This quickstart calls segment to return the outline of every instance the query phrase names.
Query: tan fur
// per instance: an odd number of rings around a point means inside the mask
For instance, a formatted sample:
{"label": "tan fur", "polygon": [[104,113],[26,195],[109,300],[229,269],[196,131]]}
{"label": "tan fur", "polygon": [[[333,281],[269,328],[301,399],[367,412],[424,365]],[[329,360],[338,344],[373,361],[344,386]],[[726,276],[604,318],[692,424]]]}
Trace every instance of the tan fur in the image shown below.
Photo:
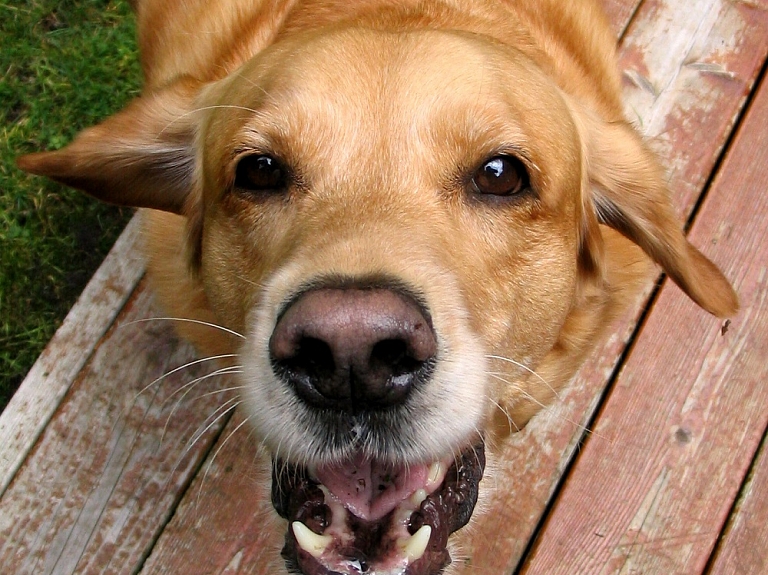
{"label": "tan fur", "polygon": [[[258,432],[277,422],[269,404],[270,379],[266,343],[280,306],[307,282],[324,277],[394,277],[424,296],[441,342],[442,361],[426,395],[423,428],[445,430],[444,439],[433,439],[415,428],[402,431],[413,445],[400,455],[407,459],[426,458],[460,448],[478,428],[492,446],[523,425],[567,383],[615,316],[633,301],[653,270],[648,254],[701,306],[720,317],[736,312],[737,298],[721,273],[685,239],[674,217],[660,165],[623,118],[612,36],[595,2],[446,0],[438,3],[401,0],[313,0],[280,2],[259,0],[143,0],[137,5],[146,94],[124,111],[82,135],[65,150],[20,158],[22,168],[74,185],[107,201],[163,210],[145,210],[149,270],[160,301],[170,315],[217,323],[247,335],[247,344],[205,327],[185,324],[179,330],[205,354],[240,353],[252,391],[247,401]],[[471,195],[465,180],[482,161],[503,152],[523,155],[537,196],[535,201],[497,205]],[[268,152],[296,167],[300,182],[283,197],[254,200],[230,190],[237,157],[244,149]],[[300,445],[303,439],[291,426],[298,415],[285,412],[285,443]],[[498,357],[512,359],[537,372],[533,374]]]}

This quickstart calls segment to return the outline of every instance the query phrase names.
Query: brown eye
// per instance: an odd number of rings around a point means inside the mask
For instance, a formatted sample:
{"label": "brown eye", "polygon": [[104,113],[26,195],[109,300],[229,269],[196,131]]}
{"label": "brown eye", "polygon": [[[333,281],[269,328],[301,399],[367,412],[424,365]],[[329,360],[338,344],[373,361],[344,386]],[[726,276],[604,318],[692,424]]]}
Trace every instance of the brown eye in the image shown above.
{"label": "brown eye", "polygon": [[242,190],[251,191],[281,191],[287,186],[287,173],[281,163],[271,156],[254,154],[242,157],[237,164],[235,178],[235,187]]}
{"label": "brown eye", "polygon": [[529,181],[527,172],[522,162],[517,158],[510,156],[496,156],[483,163],[473,176],[472,183],[478,193],[499,196],[508,196],[517,194],[529,188]]}

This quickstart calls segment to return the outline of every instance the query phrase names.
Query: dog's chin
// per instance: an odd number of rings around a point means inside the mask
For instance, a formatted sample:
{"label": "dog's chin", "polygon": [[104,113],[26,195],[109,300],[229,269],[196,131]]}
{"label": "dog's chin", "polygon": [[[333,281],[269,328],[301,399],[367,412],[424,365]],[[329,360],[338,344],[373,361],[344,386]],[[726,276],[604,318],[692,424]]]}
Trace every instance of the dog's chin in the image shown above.
{"label": "dog's chin", "polygon": [[439,575],[451,561],[448,545],[449,536],[467,524],[473,512],[485,466],[484,444],[480,442],[454,457],[428,464],[391,465],[369,459],[361,454],[339,464],[318,466],[312,469],[273,459],[272,502],[279,515],[289,522],[282,554],[289,572],[307,575]]}

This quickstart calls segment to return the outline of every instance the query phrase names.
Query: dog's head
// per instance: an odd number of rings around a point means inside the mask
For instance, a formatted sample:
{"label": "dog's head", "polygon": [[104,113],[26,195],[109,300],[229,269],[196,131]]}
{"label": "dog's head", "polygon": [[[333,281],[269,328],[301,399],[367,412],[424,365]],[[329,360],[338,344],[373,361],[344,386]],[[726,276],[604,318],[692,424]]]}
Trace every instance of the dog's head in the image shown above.
{"label": "dog's head", "polygon": [[247,336],[240,350],[250,420],[275,459],[273,502],[278,513],[290,522],[284,555],[305,573],[438,573],[449,560],[448,536],[470,520],[484,463],[483,447],[524,422],[573,372],[633,276],[641,247],[700,305],[717,316],[731,314],[738,304],[721,272],[687,242],[674,219],[659,167],[632,130],[622,123],[607,123],[563,91],[530,56],[479,36],[436,31],[399,33],[342,27],[323,33],[297,34],[265,50],[229,77],[204,85],[188,79],[146,95],[63,150],[23,157],[21,167],[83,189],[106,201],[174,212],[188,218],[188,266],[220,323]]}

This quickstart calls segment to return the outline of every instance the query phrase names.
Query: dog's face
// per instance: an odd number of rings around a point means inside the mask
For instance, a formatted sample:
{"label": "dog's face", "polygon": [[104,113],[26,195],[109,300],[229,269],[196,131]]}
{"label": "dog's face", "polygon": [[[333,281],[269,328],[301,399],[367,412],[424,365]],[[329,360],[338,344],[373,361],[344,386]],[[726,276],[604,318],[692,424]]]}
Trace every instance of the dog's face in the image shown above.
{"label": "dog's face", "polygon": [[[535,366],[552,347],[572,303],[577,279],[581,165],[577,130],[553,84],[521,57],[456,35],[435,32],[404,35],[355,30],[306,39],[267,52],[206,96],[212,109],[201,132],[204,215],[200,270],[216,315],[247,336],[241,353],[248,389],[245,395],[253,425],[278,461],[310,469],[342,503],[396,542],[394,546],[361,544],[362,535],[317,559],[329,569],[342,571],[338,558],[358,550],[378,573],[392,572],[407,561],[422,561],[409,572],[427,573],[443,564],[447,535],[458,526],[458,503],[440,503],[430,551],[405,551],[409,513],[399,524],[381,528],[395,508],[418,509],[408,498],[414,490],[436,491],[455,458],[477,469],[488,419],[503,384],[520,380],[521,367],[500,357]],[[298,489],[292,479],[276,478],[288,501]],[[494,80],[502,69],[520,79],[511,87]],[[301,519],[287,501],[277,507],[291,521]],[[298,551],[298,565],[314,574],[311,560]],[[474,504],[477,485],[462,486]]]}
{"label": "dog's face", "polygon": [[[291,37],[262,52],[234,74],[209,86],[182,85],[141,101],[62,152],[26,158],[22,165],[114,201],[180,212],[189,218],[189,264],[219,322],[245,335],[240,349],[249,419],[275,460],[273,499],[277,512],[290,522],[284,552],[289,565],[308,573],[438,574],[449,560],[447,537],[470,519],[484,463],[484,445],[496,443],[503,429],[526,420],[531,409],[571,376],[592,335],[608,313],[612,287],[599,220],[613,226],[653,255],[697,301],[715,313],[727,313],[736,303],[718,271],[685,241],[657,194],[664,188],[652,159],[629,129],[604,125],[577,106],[530,57],[477,36],[433,31],[398,33],[353,28]],[[634,259],[640,251],[614,233],[612,240]],[[714,296],[700,285],[717,283]]]}
{"label": "dog's face", "polygon": [[[500,381],[520,379],[518,366],[495,362],[499,379],[488,378],[489,356],[501,356],[534,366],[553,345],[573,301],[578,271],[581,159],[579,137],[565,105],[550,82],[519,57],[476,45],[474,41],[443,33],[421,33],[403,37],[383,32],[343,32],[267,53],[223,85],[206,105],[214,107],[203,130],[204,218],[200,267],[211,303],[220,319],[248,336],[243,353],[255,422],[273,450],[293,459],[318,462],[342,458],[363,445],[369,456],[410,463],[449,455],[464,443],[476,441]],[[297,400],[285,372],[275,368],[279,319],[320,289],[339,292],[303,309],[302,314],[337,314],[333,307],[349,308],[348,315],[366,315],[359,305],[403,323],[424,323],[435,349],[420,351],[406,328],[381,336],[399,340],[418,362],[429,364],[401,404],[357,418],[340,416]],[[385,329],[380,318],[334,318],[348,329]],[[384,289],[397,294],[411,310],[393,310]],[[502,69],[520,79],[511,87],[493,80]],[[354,303],[361,290],[367,292],[368,303]],[[348,435],[359,424],[360,439]],[[301,325],[285,329],[325,329]]]}

